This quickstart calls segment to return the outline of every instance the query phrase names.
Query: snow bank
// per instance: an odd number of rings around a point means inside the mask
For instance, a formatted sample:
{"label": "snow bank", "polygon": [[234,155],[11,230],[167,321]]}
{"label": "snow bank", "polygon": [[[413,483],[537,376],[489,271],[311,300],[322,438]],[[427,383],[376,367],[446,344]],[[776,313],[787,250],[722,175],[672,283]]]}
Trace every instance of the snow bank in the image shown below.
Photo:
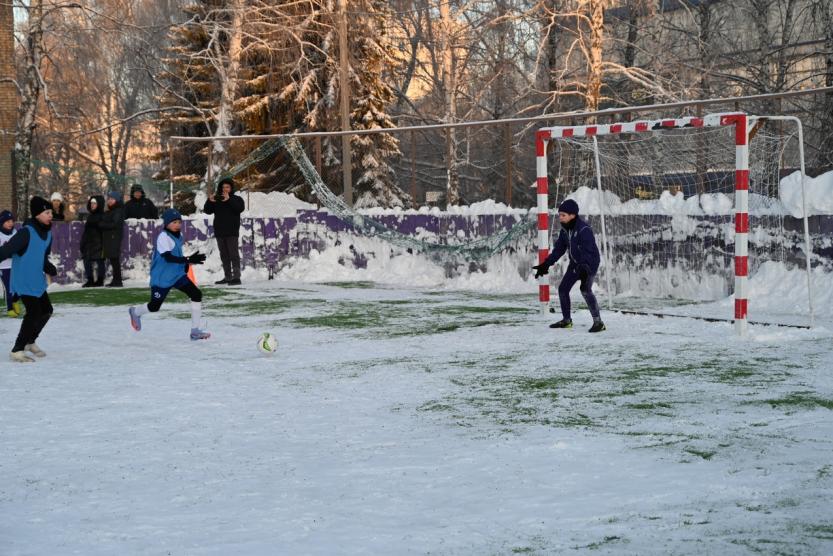
{"label": "snow bank", "polygon": [[[805,191],[808,216],[833,214],[833,170],[815,178],[805,177]],[[785,209],[785,213],[797,218],[804,216],[800,172],[795,172],[779,181],[779,197]]]}
{"label": "snow bank", "polygon": [[[245,207],[243,217],[279,217],[294,216],[298,210],[316,210],[317,206],[303,201],[292,195],[281,192],[254,192],[242,191],[237,193],[244,201]],[[195,204],[201,211],[207,199],[207,194],[203,191],[199,191],[195,197]]]}

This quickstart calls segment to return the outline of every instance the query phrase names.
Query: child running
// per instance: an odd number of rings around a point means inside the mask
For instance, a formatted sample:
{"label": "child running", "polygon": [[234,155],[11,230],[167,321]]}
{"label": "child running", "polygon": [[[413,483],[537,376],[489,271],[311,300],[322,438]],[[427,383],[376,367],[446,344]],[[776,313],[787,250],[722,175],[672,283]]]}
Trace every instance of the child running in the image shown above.
{"label": "child running", "polygon": [[187,257],[183,256],[183,240],[181,234],[182,220],[181,213],[170,207],[162,215],[164,229],[156,239],[151,265],[150,277],[151,301],[147,304],[129,308],[131,325],[137,332],[141,330],[141,317],[150,312],[157,312],[160,308],[171,288],[175,288],[186,294],[191,299],[191,324],[190,339],[196,341],[210,338],[210,333],[200,329],[201,307],[202,293],[187,275],[188,265],[199,265],[205,262],[206,256],[198,252]]}
{"label": "child running", "polygon": [[[2,279],[6,303],[7,315],[14,318],[20,316],[22,309],[21,303],[18,296],[11,293],[11,275],[12,259],[7,259],[0,262],[0,279]],[[16,233],[13,214],[9,210],[0,211],[0,247],[9,242]]]}
{"label": "child running", "polygon": [[27,220],[21,230],[0,248],[0,261],[11,258],[12,262],[10,286],[11,294],[20,296],[26,311],[20,330],[10,356],[11,361],[25,363],[35,361],[25,353],[31,353],[36,357],[43,357],[47,355],[35,342],[53,313],[53,308],[46,290],[48,285],[45,274],[55,277],[58,271],[48,259],[52,241],[51,227],[52,219],[52,205],[45,199],[35,196],[30,201],[30,212],[33,217]]}

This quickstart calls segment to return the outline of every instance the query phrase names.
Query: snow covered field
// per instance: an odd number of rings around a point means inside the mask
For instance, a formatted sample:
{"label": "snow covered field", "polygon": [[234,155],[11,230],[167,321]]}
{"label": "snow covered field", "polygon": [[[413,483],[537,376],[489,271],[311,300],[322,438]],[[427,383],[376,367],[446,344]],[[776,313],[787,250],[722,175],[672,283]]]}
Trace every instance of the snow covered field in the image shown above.
{"label": "snow covered field", "polygon": [[[148,290],[63,290],[52,294],[57,313],[40,342],[49,357],[30,366],[0,362],[0,554],[224,554],[502,554],[603,553],[660,554],[831,554],[833,547],[833,331],[829,318],[814,330],[754,326],[749,340],[736,340],[730,325],[603,313],[609,331],[588,335],[589,313],[579,310],[574,330],[552,331],[538,311],[535,294],[483,293],[430,288],[397,289],[364,282],[319,284],[264,280],[240,289],[206,289],[205,318],[215,338],[197,343],[188,342],[187,306],[177,294],[135,334],[128,326],[126,305],[144,300]],[[276,333],[282,345],[272,358],[258,354],[254,341],[264,329]],[[0,318],[0,335],[10,345],[20,321]]]}

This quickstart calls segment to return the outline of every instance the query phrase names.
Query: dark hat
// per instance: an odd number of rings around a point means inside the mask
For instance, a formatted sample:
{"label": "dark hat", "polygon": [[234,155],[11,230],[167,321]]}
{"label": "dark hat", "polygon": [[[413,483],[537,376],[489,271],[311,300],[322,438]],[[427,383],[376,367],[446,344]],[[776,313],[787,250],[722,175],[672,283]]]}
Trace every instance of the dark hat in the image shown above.
{"label": "dark hat", "polygon": [[558,212],[562,212],[570,214],[579,215],[579,207],[575,200],[570,199],[566,199],[560,204],[558,208]]}
{"label": "dark hat", "polygon": [[110,191],[107,196],[108,196],[108,199],[112,199],[116,201],[121,201],[122,197],[121,193],[120,193],[116,191]]}
{"label": "dark hat", "polygon": [[13,215],[10,211],[6,210],[5,210],[1,212],[0,213],[0,225],[3,225],[6,221],[13,220],[14,220],[14,216]]}
{"label": "dark hat", "polygon": [[162,213],[163,226],[167,227],[170,223],[176,220],[181,220],[182,218],[180,212],[173,208],[168,208]]}
{"label": "dark hat", "polygon": [[52,203],[43,198],[38,196],[34,196],[30,201],[30,213],[32,217],[35,217],[41,213],[47,210],[52,210]]}
{"label": "dark hat", "polygon": [[131,195],[137,191],[142,191],[140,192],[144,193],[144,190],[141,184],[133,184],[130,190],[131,194]]}

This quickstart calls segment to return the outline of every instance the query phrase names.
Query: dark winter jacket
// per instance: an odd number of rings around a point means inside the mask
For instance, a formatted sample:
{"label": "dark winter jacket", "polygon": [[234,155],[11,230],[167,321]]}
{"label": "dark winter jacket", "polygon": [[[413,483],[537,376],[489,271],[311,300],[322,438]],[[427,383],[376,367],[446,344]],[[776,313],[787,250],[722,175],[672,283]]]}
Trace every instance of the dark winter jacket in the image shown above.
{"label": "dark winter jacket", "polygon": [[[45,226],[35,219],[31,218],[24,222],[23,227],[5,244],[0,249],[0,260],[10,258],[16,254],[23,255],[29,246],[30,236],[28,225],[32,226],[41,238],[45,240],[50,230],[50,227]],[[51,242],[45,251],[43,271],[52,276],[56,275],[57,271],[54,265],[47,260],[51,250]]]}
{"label": "dark winter jacket", "polygon": [[91,201],[87,203],[88,216],[85,222],[84,229],[81,240],[80,248],[81,254],[84,259],[100,259],[104,258],[103,249],[103,236],[100,224],[103,219],[104,198],[100,194],[93,197],[96,201],[97,205],[95,209],[91,209]]}
{"label": "dark winter jacket", "polygon": [[65,221],[65,207],[63,203],[60,203],[59,206],[58,211],[53,210],[53,221]]}
{"label": "dark winter jacket", "polygon": [[121,254],[121,250],[124,228],[124,207],[122,201],[117,201],[114,205],[106,210],[98,227],[102,230],[103,242],[104,258],[119,258]]}
{"label": "dark winter jacket", "polygon": [[582,265],[588,265],[591,274],[595,274],[598,270],[600,262],[600,256],[591,226],[577,216],[568,226],[563,226],[555,242],[552,250],[544,262],[548,266],[552,266],[563,254],[568,253],[570,268],[575,269]]}
{"label": "dark winter jacket", "polygon": [[228,201],[222,201],[221,186],[219,187],[214,201],[207,200],[203,209],[205,214],[215,214],[213,227],[215,237],[235,237],[239,235],[239,230],[241,223],[240,214],[244,211],[245,207],[243,199],[234,194],[233,186]]}
{"label": "dark winter jacket", "polygon": [[[145,193],[143,189],[140,185],[132,185],[130,194],[131,198],[124,206],[124,215],[125,219],[133,218],[140,219],[158,219],[158,209],[150,200],[145,197]],[[134,198],[134,192],[141,192],[141,196],[138,200]]]}

